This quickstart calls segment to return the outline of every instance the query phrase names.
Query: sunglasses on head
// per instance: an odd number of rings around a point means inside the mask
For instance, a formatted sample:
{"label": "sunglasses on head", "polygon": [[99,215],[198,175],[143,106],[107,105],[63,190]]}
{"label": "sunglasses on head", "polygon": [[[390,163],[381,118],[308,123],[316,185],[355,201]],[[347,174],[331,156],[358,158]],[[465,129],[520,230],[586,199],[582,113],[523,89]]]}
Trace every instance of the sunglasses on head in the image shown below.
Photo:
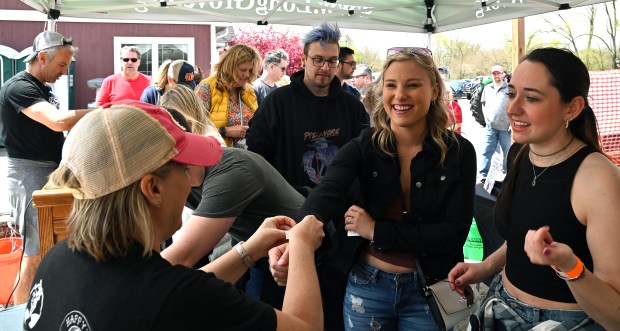
{"label": "sunglasses on head", "polygon": [[402,53],[409,53],[414,55],[425,56],[432,56],[432,52],[430,49],[421,47],[393,47],[388,49],[387,54],[388,56],[397,54]]}
{"label": "sunglasses on head", "polygon": [[132,63],[136,63],[138,60],[138,58],[122,58],[123,63],[124,62],[128,62],[131,61]]}

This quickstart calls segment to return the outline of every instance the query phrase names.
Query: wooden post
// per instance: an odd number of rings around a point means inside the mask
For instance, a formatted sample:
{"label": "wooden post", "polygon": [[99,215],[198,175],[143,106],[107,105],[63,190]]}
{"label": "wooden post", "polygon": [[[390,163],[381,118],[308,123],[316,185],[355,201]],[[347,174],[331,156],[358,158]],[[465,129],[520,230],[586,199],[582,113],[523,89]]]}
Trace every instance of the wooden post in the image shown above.
{"label": "wooden post", "polygon": [[511,74],[519,63],[519,59],[525,55],[525,47],[524,24],[524,18],[520,17],[512,20],[512,56],[512,63]]}
{"label": "wooden post", "polygon": [[38,209],[38,219],[39,231],[40,251],[41,259],[48,252],[51,247],[61,240],[68,236],[68,229],[65,221],[69,216],[72,210],[73,196],[70,190],[64,189],[44,189],[35,191],[34,190],[32,198],[34,207]]}

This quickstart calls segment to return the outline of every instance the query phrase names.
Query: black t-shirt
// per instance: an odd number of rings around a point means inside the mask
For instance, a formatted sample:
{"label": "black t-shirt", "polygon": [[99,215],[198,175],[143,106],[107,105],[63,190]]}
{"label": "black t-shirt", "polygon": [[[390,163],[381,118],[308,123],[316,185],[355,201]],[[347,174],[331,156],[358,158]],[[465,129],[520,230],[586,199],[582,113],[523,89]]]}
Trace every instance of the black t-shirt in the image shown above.
{"label": "black t-shirt", "polygon": [[142,256],[142,247],[136,246],[126,258],[99,264],[86,254],[70,250],[65,240],[51,249],[42,262],[35,277],[26,310],[24,326],[25,330],[223,330],[276,330],[276,314],[272,307],[245,296],[231,285],[216,278],[213,274],[187,268],[179,265],[173,267],[156,252],[146,258]]}
{"label": "black t-shirt", "polygon": [[57,105],[56,99],[48,86],[42,83],[28,72],[22,71],[11,78],[0,88],[0,134],[5,145],[9,157],[41,161],[49,161],[60,162],[64,136],[62,132],[56,132],[23,114],[22,110],[40,102],[48,102],[53,105]]}

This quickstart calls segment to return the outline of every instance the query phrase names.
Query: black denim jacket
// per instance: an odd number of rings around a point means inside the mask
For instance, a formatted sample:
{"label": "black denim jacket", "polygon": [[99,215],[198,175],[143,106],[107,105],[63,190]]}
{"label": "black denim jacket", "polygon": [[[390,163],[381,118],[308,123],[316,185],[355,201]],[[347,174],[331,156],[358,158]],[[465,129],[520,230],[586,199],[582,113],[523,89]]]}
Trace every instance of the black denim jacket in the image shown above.
{"label": "black denim jacket", "polygon": [[384,218],[385,211],[402,193],[400,182],[400,165],[397,156],[390,156],[372,147],[371,140],[373,129],[367,129],[342,148],[330,165],[325,176],[319,185],[312,190],[301,210],[300,216],[314,215],[323,222],[333,221],[337,231],[332,238],[345,272],[350,269],[366,239],[356,237],[346,237],[342,209],[352,185],[359,179],[359,186],[355,191],[357,198],[354,203],[365,209],[376,220],[373,243],[376,249],[384,251],[394,250],[410,252],[419,258],[425,275],[430,276],[429,283],[433,283],[433,278],[443,279],[456,263],[463,260],[463,248],[474,213],[476,166],[476,155],[472,143],[458,135],[447,142],[448,152],[442,166],[440,163],[440,149],[429,136],[424,140],[423,148],[411,162],[411,207],[402,222]]}

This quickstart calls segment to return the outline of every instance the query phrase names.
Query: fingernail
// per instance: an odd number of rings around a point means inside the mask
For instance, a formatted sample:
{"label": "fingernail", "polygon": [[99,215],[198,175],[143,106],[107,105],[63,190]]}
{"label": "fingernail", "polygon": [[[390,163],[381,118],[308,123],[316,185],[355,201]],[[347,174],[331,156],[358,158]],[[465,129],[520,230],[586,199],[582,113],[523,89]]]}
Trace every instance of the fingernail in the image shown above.
{"label": "fingernail", "polygon": [[281,266],[286,264],[286,260],[284,259],[279,259],[278,261],[278,265],[279,265]]}
{"label": "fingernail", "polygon": [[545,248],[543,251],[543,253],[546,257],[547,256],[550,254],[550,250]]}
{"label": "fingernail", "polygon": [[455,280],[455,283],[456,285],[460,285],[460,281],[459,280]]}

